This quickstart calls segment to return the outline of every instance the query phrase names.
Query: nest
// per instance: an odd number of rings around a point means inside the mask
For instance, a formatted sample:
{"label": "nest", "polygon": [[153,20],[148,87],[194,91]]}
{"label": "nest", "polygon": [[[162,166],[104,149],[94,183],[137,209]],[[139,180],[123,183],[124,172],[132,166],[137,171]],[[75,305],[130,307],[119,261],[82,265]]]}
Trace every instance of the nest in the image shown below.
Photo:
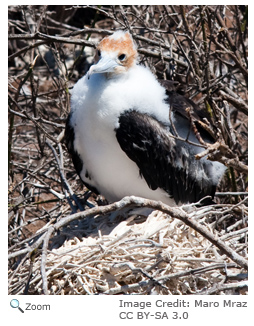
{"label": "nest", "polygon": [[[18,268],[10,272],[10,294],[43,294],[41,293],[64,295],[73,294],[172,294],[246,294],[247,288],[247,276],[245,266],[248,246],[246,220],[246,207],[244,201],[239,204],[230,206],[216,205],[198,208],[191,206],[186,206],[179,208],[171,208],[161,203],[131,197],[110,205],[94,207],[83,212],[70,215],[62,219],[54,225],[46,225],[37,232],[38,236],[35,242],[42,238],[43,245],[42,250],[30,250],[26,257],[26,261]],[[194,228],[197,224],[200,230],[195,230],[184,222],[178,219],[179,212],[190,220]],[[151,207],[157,205],[160,210],[140,209],[131,209],[133,205]],[[224,248],[220,246],[219,239],[223,240]],[[240,261],[229,259],[239,256]],[[171,215],[167,214],[167,209]]]}

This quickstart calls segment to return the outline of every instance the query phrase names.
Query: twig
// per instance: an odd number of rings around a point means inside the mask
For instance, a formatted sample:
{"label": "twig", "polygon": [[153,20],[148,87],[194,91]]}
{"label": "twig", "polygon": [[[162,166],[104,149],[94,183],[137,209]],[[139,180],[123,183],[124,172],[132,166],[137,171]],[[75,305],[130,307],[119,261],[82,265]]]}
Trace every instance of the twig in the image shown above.
{"label": "twig", "polygon": [[211,295],[215,294],[219,292],[226,291],[234,289],[239,289],[239,290],[243,289],[248,288],[248,281],[241,281],[241,282],[225,284],[213,286],[211,289],[204,290],[204,291],[196,293],[199,295]]}
{"label": "twig", "polygon": [[245,114],[248,115],[248,106],[240,97],[236,98],[227,94],[227,93],[221,90],[218,92],[222,99],[227,101],[233,105],[239,110]]}
{"label": "twig", "polygon": [[195,155],[195,158],[198,160],[202,158],[203,157],[208,156],[208,160],[209,159],[213,161],[218,161],[222,163],[226,166],[228,167],[232,167],[237,170],[244,173],[248,173],[248,166],[241,162],[238,157],[232,153],[228,146],[219,142],[217,142],[213,144],[207,144],[207,149],[200,153]]}
{"label": "twig", "polygon": [[[77,205],[81,211],[83,210],[83,206],[80,203],[78,199],[72,190],[64,174],[63,167],[61,163],[58,158],[57,154],[54,148],[48,140],[46,140],[46,143],[52,151],[55,157],[58,167],[60,176],[63,183],[65,189],[68,191],[70,195],[74,200]],[[68,199],[69,204],[70,204],[71,208],[73,208],[73,206],[70,202]],[[67,199],[69,198],[66,196]]]}
{"label": "twig", "polygon": [[[165,282],[172,279],[184,277],[188,275],[197,275],[204,272],[216,269],[225,269],[225,264],[214,264],[207,267],[203,267],[194,269],[191,269],[187,271],[183,271],[164,276],[158,277],[156,279],[157,282]],[[146,281],[142,281],[138,283],[116,287],[104,292],[104,294],[106,294],[110,295],[119,293],[124,292],[136,290],[145,287],[150,286],[155,282],[152,280],[148,280]],[[236,265],[234,264],[228,264],[228,266],[232,267]]]}
{"label": "twig", "polygon": [[218,196],[243,196],[241,195],[245,196],[248,196],[248,192],[216,192],[215,195]]}
{"label": "twig", "polygon": [[44,128],[45,127],[43,127],[37,122],[36,118],[33,117],[29,115],[26,111],[22,110],[22,109],[19,105],[14,99],[11,95],[8,95],[10,101],[15,104],[18,109],[27,117],[27,119],[31,120],[35,125],[37,127],[51,140],[55,143],[57,143],[57,142],[54,137],[49,134]]}

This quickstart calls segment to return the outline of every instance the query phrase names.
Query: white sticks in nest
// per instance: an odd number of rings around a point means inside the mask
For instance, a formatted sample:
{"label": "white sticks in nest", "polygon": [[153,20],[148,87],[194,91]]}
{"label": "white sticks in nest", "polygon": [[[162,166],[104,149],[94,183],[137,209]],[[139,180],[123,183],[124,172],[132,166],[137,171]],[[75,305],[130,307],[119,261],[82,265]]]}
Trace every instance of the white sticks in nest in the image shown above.
{"label": "white sticks in nest", "polygon": [[[162,203],[134,197],[126,197],[120,201],[106,206],[95,207],[82,212],[70,215],[52,225],[40,230],[37,241],[32,245],[10,254],[10,258],[22,256],[27,260],[15,270],[10,272],[10,294],[21,294],[25,292],[36,294],[118,294],[122,293],[151,294],[211,294],[226,291],[245,293],[247,286],[247,242],[246,211],[245,200],[238,204],[229,206],[216,205],[193,209],[192,205],[172,208]],[[215,216],[217,223],[231,218],[238,210],[242,215],[228,233],[224,230],[216,231],[216,223],[210,219]],[[154,209],[147,218],[125,211],[135,207],[144,207]],[[39,247],[43,243],[42,253],[34,253],[35,247]],[[62,245],[64,234],[69,237]],[[123,211],[128,217],[122,218]],[[57,236],[55,231],[60,231]]]}

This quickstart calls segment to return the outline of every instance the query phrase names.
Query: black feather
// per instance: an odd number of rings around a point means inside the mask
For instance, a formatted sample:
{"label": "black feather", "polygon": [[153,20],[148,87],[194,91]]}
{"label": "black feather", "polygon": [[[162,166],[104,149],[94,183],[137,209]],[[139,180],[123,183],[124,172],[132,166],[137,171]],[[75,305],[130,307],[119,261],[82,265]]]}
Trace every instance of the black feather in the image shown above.
{"label": "black feather", "polygon": [[[73,126],[71,124],[71,117],[72,113],[70,113],[66,121],[65,136],[65,142],[68,150],[73,162],[74,167],[80,178],[87,188],[94,192],[95,194],[99,194],[98,190],[93,186],[86,182],[81,178],[80,174],[83,168],[83,162],[79,153],[75,150],[74,145],[75,135]],[[89,179],[89,174],[90,173],[86,172],[86,175]]]}
{"label": "black feather", "polygon": [[[172,132],[169,127],[160,122],[153,117],[147,114],[140,113],[135,110],[128,110],[119,116],[119,127],[115,129],[117,139],[121,148],[131,160],[135,162],[140,170],[140,174],[146,181],[149,187],[153,190],[160,188],[164,190],[178,203],[196,202],[208,195],[213,197],[215,192],[215,187],[210,174],[209,176],[209,161],[205,165],[200,161],[195,160],[195,151],[190,144],[172,137]],[[198,170],[204,174],[204,178],[194,178]]]}

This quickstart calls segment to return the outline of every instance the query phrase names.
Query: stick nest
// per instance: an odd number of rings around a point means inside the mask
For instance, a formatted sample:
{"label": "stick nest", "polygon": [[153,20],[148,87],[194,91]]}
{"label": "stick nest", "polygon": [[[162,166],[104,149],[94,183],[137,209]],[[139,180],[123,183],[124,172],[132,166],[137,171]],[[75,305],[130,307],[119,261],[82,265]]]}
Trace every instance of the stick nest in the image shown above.
{"label": "stick nest", "polygon": [[[89,215],[84,219],[76,218],[51,237],[46,255],[46,260],[42,259],[41,250],[36,250],[31,252],[22,267],[17,271],[10,271],[10,288],[11,294],[22,294],[29,282],[29,294],[41,294],[43,290],[43,280],[41,274],[41,265],[45,264],[45,277],[49,294],[181,294],[246,294],[247,286],[246,280],[247,276],[246,271],[226,256],[204,236],[195,231],[184,223],[158,210],[154,210],[146,217],[130,210],[122,214],[118,210],[104,216],[105,206],[95,208],[103,214],[94,215],[89,213],[92,209],[86,211]],[[189,219],[195,219],[216,237],[220,237],[230,247],[236,252],[246,258],[247,254],[246,206],[242,204],[225,208],[218,205],[195,209],[188,213]],[[229,227],[230,231],[218,230],[218,223],[228,223],[229,219],[237,221]],[[236,216],[229,215],[229,210]],[[51,230],[47,225],[46,230]],[[38,234],[43,231],[39,229]]]}

